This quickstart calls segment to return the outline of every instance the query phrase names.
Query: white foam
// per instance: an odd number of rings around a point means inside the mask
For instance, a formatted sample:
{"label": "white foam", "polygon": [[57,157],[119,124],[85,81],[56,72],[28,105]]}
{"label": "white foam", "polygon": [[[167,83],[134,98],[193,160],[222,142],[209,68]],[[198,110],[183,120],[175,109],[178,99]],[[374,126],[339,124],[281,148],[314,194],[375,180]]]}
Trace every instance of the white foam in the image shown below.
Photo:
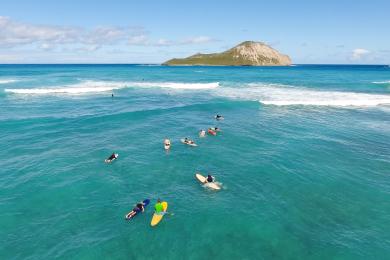
{"label": "white foam", "polygon": [[376,106],[386,104],[390,104],[390,95],[358,93],[352,92],[329,91],[311,90],[313,89],[272,84],[250,84],[242,88],[222,88],[218,90],[218,95],[226,96],[230,98],[247,100],[258,101],[265,105],[286,106],[300,105],[305,106],[334,106],[341,107],[354,106],[363,107]]}
{"label": "white foam", "polygon": [[14,79],[0,79],[0,84],[4,84],[16,82],[18,80]]}
{"label": "white foam", "polygon": [[114,89],[108,87],[104,88],[105,87],[102,87],[98,88],[48,88],[43,88],[23,89],[5,89],[5,92],[17,94],[62,94],[60,93],[69,94],[76,94],[91,93],[106,92],[111,91]]}
{"label": "white foam", "polygon": [[378,84],[390,84],[390,80],[385,80],[387,81],[375,81],[371,83]]}
{"label": "white foam", "polygon": [[95,93],[110,92],[114,90],[125,88],[137,87],[150,88],[163,88],[189,90],[201,90],[217,88],[220,84],[218,82],[208,83],[191,83],[169,82],[140,82],[100,81],[92,81],[83,81],[79,83],[60,87],[35,88],[21,89],[5,89],[5,92],[17,94],[36,94],[40,95],[47,94],[73,94],[71,95]]}
{"label": "white foam", "polygon": [[262,103],[267,105],[286,106],[298,105],[309,106],[335,106],[344,107],[353,106],[364,107],[377,106],[383,104],[390,104],[390,98],[388,99],[371,99],[352,100],[348,99],[334,100],[303,100],[285,101],[281,100],[275,101],[259,101]]}
{"label": "white foam", "polygon": [[218,87],[219,86],[219,82],[205,83],[187,83],[167,82],[160,83],[158,82],[139,82],[137,83],[136,82],[132,83],[133,86],[142,87],[155,87],[166,88],[175,89],[194,90],[198,90],[213,89]]}

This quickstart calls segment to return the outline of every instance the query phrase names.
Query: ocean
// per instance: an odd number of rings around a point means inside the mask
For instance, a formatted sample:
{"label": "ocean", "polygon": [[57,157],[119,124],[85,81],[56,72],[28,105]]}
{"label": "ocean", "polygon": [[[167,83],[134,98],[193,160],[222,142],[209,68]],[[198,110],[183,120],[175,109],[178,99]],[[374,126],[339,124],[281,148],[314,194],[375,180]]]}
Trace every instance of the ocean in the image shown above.
{"label": "ocean", "polygon": [[[298,65],[287,67],[171,67],[155,65],[0,65],[0,216],[0,259],[329,259],[390,259],[390,66]],[[150,227],[154,204],[158,198],[169,203],[168,213],[156,227]],[[217,192],[203,187],[194,177],[195,172],[211,173],[223,188]],[[133,207],[135,203],[150,198],[151,202],[144,213],[127,222],[124,217]],[[216,126],[223,130],[216,136],[197,137],[199,130]],[[185,137],[193,138],[199,147],[184,146],[179,140]],[[120,157],[111,164],[105,164],[104,159],[115,151]],[[173,143],[168,153],[162,146],[166,137]],[[215,121],[215,114],[222,114],[226,120]]]}

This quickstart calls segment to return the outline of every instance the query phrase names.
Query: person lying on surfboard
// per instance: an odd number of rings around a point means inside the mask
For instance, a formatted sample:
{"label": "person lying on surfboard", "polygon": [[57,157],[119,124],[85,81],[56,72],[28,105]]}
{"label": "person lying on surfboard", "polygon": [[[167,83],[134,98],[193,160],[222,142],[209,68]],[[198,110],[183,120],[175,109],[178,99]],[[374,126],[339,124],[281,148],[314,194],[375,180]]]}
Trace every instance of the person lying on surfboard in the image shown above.
{"label": "person lying on surfboard", "polygon": [[137,203],[135,207],[133,209],[126,217],[128,218],[132,218],[132,217],[140,212],[144,212],[144,203],[142,202],[138,202],[140,203]]}
{"label": "person lying on surfboard", "polygon": [[155,213],[159,214],[159,213],[163,212],[163,206],[160,199],[158,199],[156,204],[155,205]]}
{"label": "person lying on surfboard", "polygon": [[114,159],[116,159],[116,154],[114,153],[106,160],[111,161]]}
{"label": "person lying on surfboard", "polygon": [[214,177],[209,174],[208,175],[206,179],[206,182],[209,183],[211,183],[215,181],[215,177]]}
{"label": "person lying on surfboard", "polygon": [[223,121],[223,116],[218,114],[215,116],[216,121],[217,120],[221,120],[222,119]]}

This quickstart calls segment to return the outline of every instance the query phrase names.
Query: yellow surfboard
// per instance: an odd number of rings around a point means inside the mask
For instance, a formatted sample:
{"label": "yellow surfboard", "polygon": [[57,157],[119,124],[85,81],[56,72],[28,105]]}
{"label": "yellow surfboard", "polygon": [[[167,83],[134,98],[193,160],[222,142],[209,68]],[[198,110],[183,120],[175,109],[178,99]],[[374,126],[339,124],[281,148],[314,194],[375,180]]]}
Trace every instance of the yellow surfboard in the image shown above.
{"label": "yellow surfboard", "polygon": [[164,201],[161,203],[163,207],[163,212],[159,213],[154,213],[151,221],[151,226],[155,226],[161,221],[164,216],[166,212],[168,207],[168,203]]}

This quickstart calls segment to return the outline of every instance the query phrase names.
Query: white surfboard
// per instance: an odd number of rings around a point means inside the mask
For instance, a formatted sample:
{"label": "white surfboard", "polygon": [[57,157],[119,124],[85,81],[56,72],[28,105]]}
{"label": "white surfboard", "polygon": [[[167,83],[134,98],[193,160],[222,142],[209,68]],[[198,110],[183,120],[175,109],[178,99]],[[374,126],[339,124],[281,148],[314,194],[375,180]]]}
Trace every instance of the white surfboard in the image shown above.
{"label": "white surfboard", "polygon": [[218,190],[222,189],[217,184],[212,182],[213,183],[208,183],[207,180],[207,178],[198,173],[196,173],[195,176],[196,179],[207,187],[211,189]]}

